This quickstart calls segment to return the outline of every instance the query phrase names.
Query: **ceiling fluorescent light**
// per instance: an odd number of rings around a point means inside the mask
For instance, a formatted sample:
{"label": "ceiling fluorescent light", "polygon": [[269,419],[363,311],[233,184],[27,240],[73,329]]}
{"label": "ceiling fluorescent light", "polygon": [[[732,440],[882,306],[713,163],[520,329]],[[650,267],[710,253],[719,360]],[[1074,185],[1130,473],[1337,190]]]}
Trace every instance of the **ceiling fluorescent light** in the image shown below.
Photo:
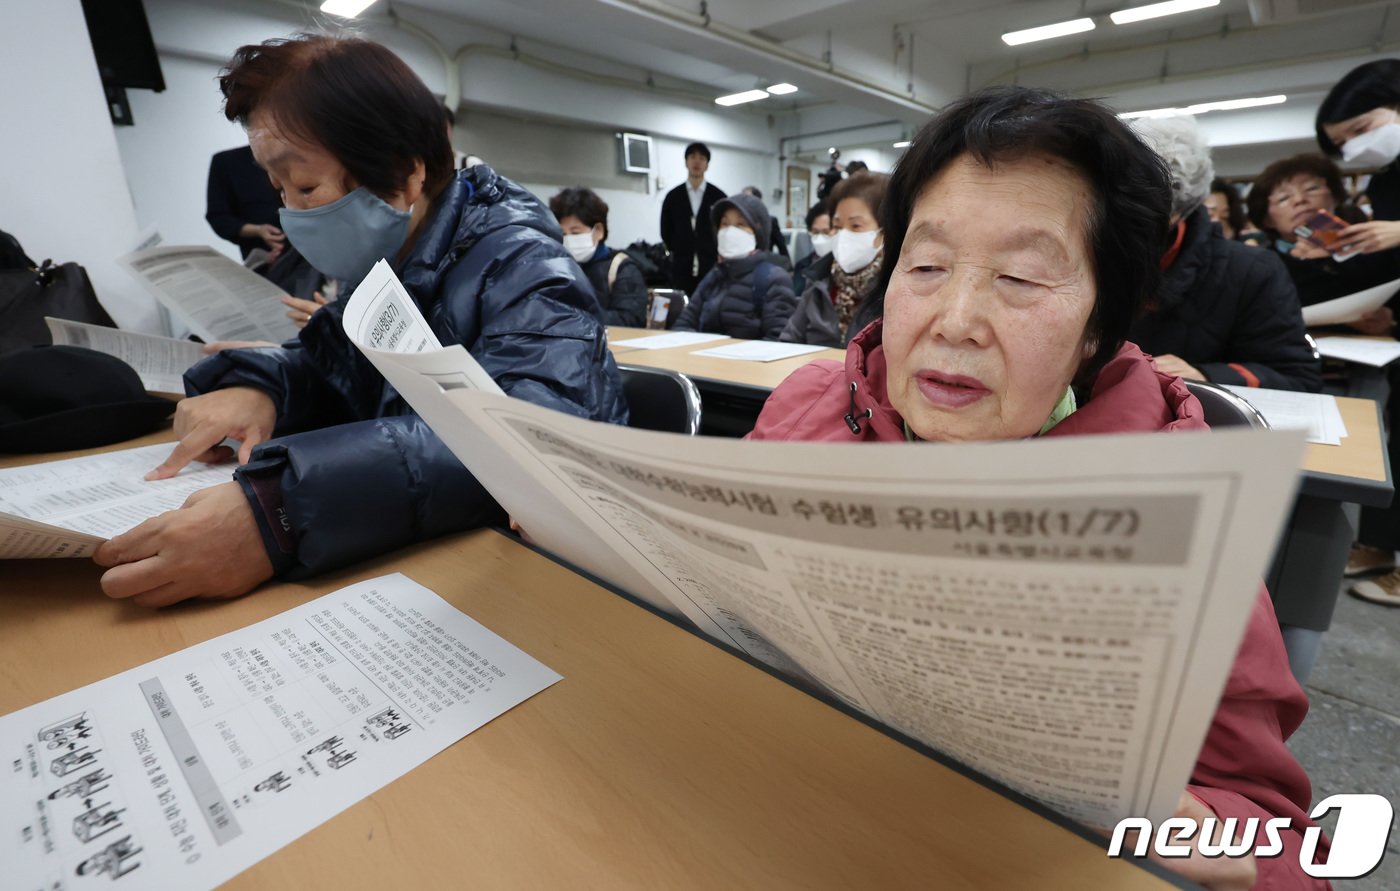
{"label": "ceiling fluorescent light", "polygon": [[1093,30],[1096,26],[1091,18],[1082,18],[1074,20],[1001,34],[1001,38],[1006,45],[1014,46]]}
{"label": "ceiling fluorescent light", "polygon": [[722,106],[731,106],[767,98],[768,94],[765,90],[758,89],[755,89],[719,97],[715,101],[715,103]]}
{"label": "ceiling fluorescent light", "polygon": [[1173,107],[1163,108],[1122,113],[1118,117],[1124,120],[1128,120],[1140,118],[1154,118],[1169,117],[1184,114],[1186,113],[1184,109]]}
{"label": "ceiling fluorescent light", "polygon": [[1120,25],[1217,6],[1221,0],[1166,0],[1168,1],[1117,11],[1109,15],[1114,24]]}
{"label": "ceiling fluorescent light", "polygon": [[1119,115],[1120,119],[1151,118],[1169,117],[1179,115],[1198,115],[1216,111],[1228,111],[1286,103],[1287,95],[1279,94],[1270,96],[1199,103],[1184,107],[1163,108],[1123,113]]}
{"label": "ceiling fluorescent light", "polygon": [[325,0],[319,8],[323,12],[346,18],[353,18],[357,16],[374,3],[376,0]]}
{"label": "ceiling fluorescent light", "polygon": [[1254,107],[1282,104],[1286,101],[1286,95],[1279,94],[1270,96],[1202,103],[1189,106],[1184,110],[1189,114],[1200,114],[1212,111],[1219,111],[1236,110]]}
{"label": "ceiling fluorescent light", "polygon": [[912,144],[911,141],[905,140],[903,141],[898,141],[893,143],[893,147],[897,149],[901,149],[909,147]]}
{"label": "ceiling fluorescent light", "polygon": [[797,86],[785,82],[772,85],[767,88],[767,92],[774,95],[783,95],[793,93],[799,91]]}

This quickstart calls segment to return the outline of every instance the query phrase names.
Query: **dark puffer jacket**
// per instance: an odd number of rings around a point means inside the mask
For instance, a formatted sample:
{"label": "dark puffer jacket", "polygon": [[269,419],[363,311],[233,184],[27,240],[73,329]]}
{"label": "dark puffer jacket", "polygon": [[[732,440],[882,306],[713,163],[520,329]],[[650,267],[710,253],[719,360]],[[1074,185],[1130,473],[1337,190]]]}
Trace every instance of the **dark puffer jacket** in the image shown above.
{"label": "dark puffer jacket", "polygon": [[[604,244],[599,244],[592,258],[581,265],[603,309],[605,325],[644,327],[646,323],[647,289],[641,269],[627,254],[613,249]],[[618,257],[623,258],[618,262],[613,282],[609,286],[609,272]]]}
{"label": "dark puffer jacket", "polygon": [[[721,259],[697,286],[687,306],[674,326],[674,330],[719,333],[735,338],[776,340],[782,332],[796,304],[790,273],[775,262],[777,258],[768,252],[770,217],[761,200],[745,194],[724,198],[713,207],[712,216],[716,232],[725,211],[731,207],[737,209],[751,226],[755,236],[756,250],[748,256],[731,260]],[[766,288],[756,301],[754,292],[755,274],[760,266],[765,266]]]}
{"label": "dark puffer jacket", "polygon": [[[198,363],[185,376],[190,395],[236,386],[252,386],[270,395],[277,408],[276,438],[255,448],[253,460],[235,473],[252,503],[277,575],[295,579],[438,535],[505,520],[495,500],[347,339],[342,327],[343,303],[333,303],[314,315],[297,339],[280,348],[227,350]],[[559,227],[550,211],[527,191],[483,165],[460,171],[441,195],[398,274],[442,344],[462,343],[509,395],[585,418],[625,424],[627,413],[619,375],[607,348],[600,307],[588,282],[560,242]]]}
{"label": "dark puffer jacket", "polygon": [[1321,388],[1320,365],[1307,342],[1298,297],[1288,273],[1273,252],[1224,239],[1202,206],[1187,218],[1184,236],[1176,259],[1166,271],[1156,305],[1133,325],[1127,338],[1152,355],[1173,354],[1199,369],[1210,382],[1312,392]]}

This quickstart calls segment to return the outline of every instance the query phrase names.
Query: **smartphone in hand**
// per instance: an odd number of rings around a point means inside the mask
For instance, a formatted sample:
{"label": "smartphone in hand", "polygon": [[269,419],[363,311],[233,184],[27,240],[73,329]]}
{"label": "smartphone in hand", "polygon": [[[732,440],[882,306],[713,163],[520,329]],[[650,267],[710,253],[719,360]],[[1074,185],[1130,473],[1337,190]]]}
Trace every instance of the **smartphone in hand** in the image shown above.
{"label": "smartphone in hand", "polygon": [[1354,250],[1339,252],[1336,248],[1342,230],[1351,225],[1334,214],[1323,211],[1316,211],[1294,230],[1294,234],[1306,242],[1329,252],[1335,261],[1342,262],[1356,255]]}

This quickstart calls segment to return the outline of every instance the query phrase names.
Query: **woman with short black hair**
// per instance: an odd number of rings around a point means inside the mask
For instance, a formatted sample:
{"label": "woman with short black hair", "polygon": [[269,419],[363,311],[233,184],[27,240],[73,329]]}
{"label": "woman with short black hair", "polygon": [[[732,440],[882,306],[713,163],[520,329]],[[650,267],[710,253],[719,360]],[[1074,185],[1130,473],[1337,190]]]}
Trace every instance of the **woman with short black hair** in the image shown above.
{"label": "woman with short black hair", "polygon": [[[751,436],[756,439],[902,443],[929,450],[930,469],[937,469],[937,442],[1006,440],[1032,437],[1205,429],[1200,405],[1179,378],[1160,373],[1125,336],[1140,307],[1157,293],[1173,194],[1163,162],[1108,109],[1096,103],[1023,88],[1002,88],[978,93],[954,103],[923,128],[895,168],[884,203],[883,316],[850,341],[845,362],[813,361],[787,378],[769,397]],[[1228,683],[1178,809],[1180,817],[1252,819],[1290,818],[1292,828],[1281,833],[1286,852],[1276,859],[1186,857],[1164,865],[1212,889],[1310,887],[1297,861],[1311,790],[1306,776],[1283,743],[1306,714],[1306,698],[1290,672],[1268,593],[1261,586]]]}
{"label": "woman with short black hair", "polygon": [[644,327],[646,323],[647,289],[640,267],[624,251],[613,249],[605,243],[608,233],[608,204],[592,190],[581,186],[564,189],[549,199],[549,207],[561,226],[564,245],[586,274],[602,307],[606,325]]}
{"label": "woman with short black hair", "polygon": [[[483,165],[455,172],[442,106],[417,76],[386,47],[360,39],[306,35],[239,48],[220,80],[227,117],[245,126],[255,157],[282,195],[281,229],[315,267],[354,288],[381,258],[390,262],[440,342],[465,346],[508,394],[581,417],[621,423],[627,419],[624,397],[592,289],[562,246],[554,218],[535,196]],[[300,578],[448,532],[506,521],[500,506],[353,345],[342,328],[343,301],[316,310],[297,339],[280,347],[224,350],[191,368],[174,424],[180,443],[151,477],[170,477],[191,460],[226,460],[225,437],[240,441],[235,481],[198,492],[181,508],[148,521],[98,548],[106,594],[158,607],[193,597],[232,597],[245,593],[271,577]]]}

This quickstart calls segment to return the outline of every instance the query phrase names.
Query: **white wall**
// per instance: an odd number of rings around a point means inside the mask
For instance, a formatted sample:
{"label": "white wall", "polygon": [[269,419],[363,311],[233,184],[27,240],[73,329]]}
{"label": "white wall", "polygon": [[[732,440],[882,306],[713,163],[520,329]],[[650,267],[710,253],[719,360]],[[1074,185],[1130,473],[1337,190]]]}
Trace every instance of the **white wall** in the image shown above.
{"label": "white wall", "polygon": [[[706,141],[714,152],[709,179],[727,192],[757,184],[776,211],[783,207],[770,196],[781,184],[776,141],[790,121],[745,109],[718,111],[712,102],[624,88],[525,64],[490,50],[509,43],[508,36],[409,9],[404,17],[428,28],[443,47],[476,46],[460,55],[462,97],[453,141],[459,149],[476,155],[546,199],[566,185],[594,187],[609,205],[612,244],[659,240],[659,212],[664,193],[685,179],[683,147],[693,140]],[[246,141],[239,127],[223,120],[215,75],[237,46],[334,23],[312,11],[256,0],[227,0],[216,5],[185,0],[145,0],[168,88],[163,94],[131,93],[136,127],[119,129],[118,140],[141,225],[158,225],[167,243],[208,243],[236,257],[236,246],[218,239],[203,219],[209,155]],[[439,94],[447,89],[446,67],[440,53],[415,33],[369,22],[357,26],[368,36],[392,48]],[[613,134],[621,130],[654,135],[656,174],[650,178],[619,175]],[[608,63],[552,56],[573,65],[588,65],[606,78]]]}
{"label": "white wall", "polygon": [[237,246],[218,237],[204,219],[206,183],[211,155],[218,151],[247,144],[242,127],[225,120],[219,110],[222,98],[214,79],[220,66],[206,61],[162,55],[161,64],[167,87],[165,92],[129,91],[135,126],[114,128],[135,205],[136,217],[141,227],[157,226],[166,244],[211,244],[235,260],[242,260]]}
{"label": "white wall", "polygon": [[135,247],[139,232],[79,0],[48,0],[30,3],[6,3],[0,41],[0,119],[6,122],[0,144],[0,226],[17,237],[34,260],[77,261],[86,267],[100,300],[121,327],[156,332],[163,330],[153,301],[111,261]]}

